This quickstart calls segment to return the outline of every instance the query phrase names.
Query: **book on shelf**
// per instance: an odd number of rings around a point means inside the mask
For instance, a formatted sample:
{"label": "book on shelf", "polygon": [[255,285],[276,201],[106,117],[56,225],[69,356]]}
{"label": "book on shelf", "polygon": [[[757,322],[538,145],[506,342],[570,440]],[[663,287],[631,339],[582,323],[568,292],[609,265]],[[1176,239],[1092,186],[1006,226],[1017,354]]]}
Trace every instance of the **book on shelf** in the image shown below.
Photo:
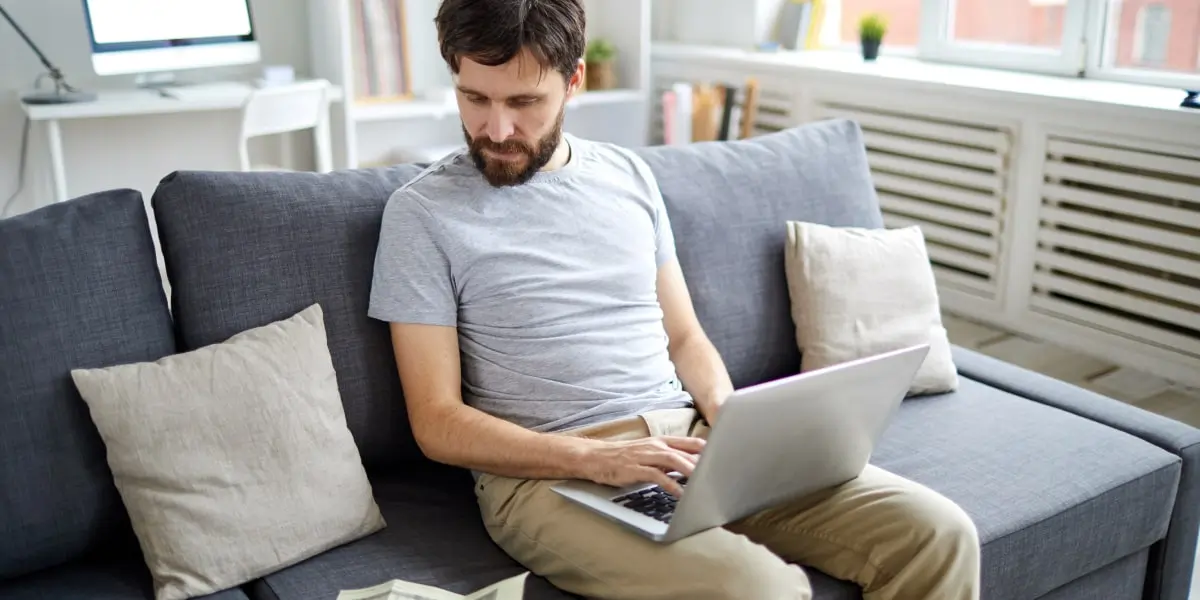
{"label": "book on shelf", "polygon": [[381,102],[412,99],[411,73],[408,49],[408,31],[406,25],[406,0],[348,0],[350,5],[351,37],[354,100],[358,102]]}
{"label": "book on shelf", "polygon": [[742,88],[726,84],[695,83],[677,82],[663,93],[662,109],[663,137],[664,143],[670,145],[704,141],[725,141],[748,138],[752,135],[757,114],[759,90],[757,81],[750,77]]}
{"label": "book on shelf", "polygon": [[372,587],[341,591],[335,600],[522,600],[528,571],[480,589],[465,596],[432,586],[396,579]]}
{"label": "book on shelf", "polygon": [[670,89],[664,92],[663,105],[664,143],[669,145],[684,144],[691,142],[693,137],[692,132],[693,97],[691,84],[680,82],[672,85]]}
{"label": "book on shelf", "polygon": [[775,40],[783,49],[794,50],[817,49],[820,44],[819,38],[824,22],[826,10],[826,0],[786,0],[781,7],[775,26]]}

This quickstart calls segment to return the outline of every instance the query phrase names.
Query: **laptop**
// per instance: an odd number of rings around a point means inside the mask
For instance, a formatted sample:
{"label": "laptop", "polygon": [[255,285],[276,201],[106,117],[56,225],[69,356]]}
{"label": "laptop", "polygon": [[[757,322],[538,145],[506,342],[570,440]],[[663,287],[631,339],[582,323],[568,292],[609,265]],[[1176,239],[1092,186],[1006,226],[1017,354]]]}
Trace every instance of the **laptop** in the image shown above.
{"label": "laptop", "polygon": [[726,400],[690,478],[672,473],[685,489],[678,500],[656,484],[649,483],[618,488],[581,480],[561,482],[551,487],[555,492],[652,540],[667,543],[726,524],[784,502],[852,480],[865,468],[878,440],[895,415],[930,347],[926,343],[855,360],[738,390]]}

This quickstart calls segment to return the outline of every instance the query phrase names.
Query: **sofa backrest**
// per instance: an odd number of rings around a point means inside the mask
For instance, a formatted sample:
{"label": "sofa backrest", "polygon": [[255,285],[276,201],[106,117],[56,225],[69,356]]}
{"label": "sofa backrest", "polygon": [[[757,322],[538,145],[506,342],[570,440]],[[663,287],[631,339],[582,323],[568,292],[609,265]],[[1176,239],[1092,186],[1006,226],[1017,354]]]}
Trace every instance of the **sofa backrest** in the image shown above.
{"label": "sofa backrest", "polygon": [[110,553],[120,546],[136,551],[136,540],[107,464],[105,447],[71,378],[69,370],[160,359],[176,349],[143,198],[136,190],[118,190],[77,198],[0,221],[0,491],[0,580],[60,564],[95,550]]}
{"label": "sofa backrest", "polygon": [[416,165],[402,165],[386,169],[343,171],[327,174],[271,172],[176,172],[164,178],[151,198],[171,292],[179,349],[189,350],[226,340],[238,332],[287,318],[315,302],[322,304],[330,349],[348,424],[367,469],[395,464],[421,456],[411,436],[387,326],[366,316],[376,248],[384,205],[392,192],[421,171]]}
{"label": "sofa backrest", "polygon": [[[368,470],[423,458],[411,435],[387,326],[366,316],[382,211],[391,193],[421,171],[419,164],[322,174],[292,173],[177,172],[163,179],[152,200],[169,279],[179,347],[186,350],[221,341],[243,330],[282,319],[317,301],[323,305],[330,346],[349,426]],[[655,173],[670,214],[681,260],[701,319],[729,365],[736,384],[744,385],[795,372],[800,368],[788,306],[783,260],[786,218],[841,225],[879,226],[880,218],[858,127],[847,121],[830,121],[743,141],[637,149]]]}
{"label": "sofa backrest", "polygon": [[784,266],[786,220],[814,222],[835,226],[882,227],[882,218],[869,170],[861,130],[855,122],[839,119],[817,122],[779,132],[731,142],[707,142],[683,146],[653,146],[636,150],[654,172],[670,216],[679,258],[699,319],[723,358],[737,388],[799,372],[800,364]]}

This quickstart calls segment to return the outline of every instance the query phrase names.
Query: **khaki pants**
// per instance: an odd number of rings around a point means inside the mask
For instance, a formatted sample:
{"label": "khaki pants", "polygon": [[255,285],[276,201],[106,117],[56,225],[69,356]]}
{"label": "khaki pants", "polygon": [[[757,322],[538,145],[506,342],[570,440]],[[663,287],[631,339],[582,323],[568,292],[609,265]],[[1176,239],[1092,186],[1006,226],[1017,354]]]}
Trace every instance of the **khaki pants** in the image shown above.
{"label": "khaki pants", "polygon": [[[865,600],[975,600],[979,598],[980,557],[978,536],[972,522],[958,506],[928,488],[869,465],[859,478],[845,484],[667,545],[655,543],[565,500],[549,489],[554,480],[523,480],[483,474],[475,487],[484,523],[492,539],[517,561],[562,589],[590,598],[619,599],[690,599],[786,600],[812,598],[809,580],[799,563],[862,586]],[[691,409],[662,411],[568,433],[598,439],[631,439],[652,435],[690,435],[703,437],[708,433]]]}

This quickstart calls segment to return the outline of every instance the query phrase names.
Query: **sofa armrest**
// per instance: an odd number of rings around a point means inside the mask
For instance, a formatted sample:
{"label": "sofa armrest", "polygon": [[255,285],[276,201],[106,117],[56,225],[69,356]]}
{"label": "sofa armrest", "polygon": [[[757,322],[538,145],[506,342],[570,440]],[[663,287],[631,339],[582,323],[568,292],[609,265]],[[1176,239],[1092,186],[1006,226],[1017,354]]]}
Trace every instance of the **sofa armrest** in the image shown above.
{"label": "sofa armrest", "polygon": [[1080,416],[1135,436],[1182,458],[1182,465],[1179,486],[1166,538],[1152,547],[1147,573],[1147,589],[1144,598],[1158,600],[1187,600],[1197,548],[1198,528],[1200,524],[1200,430],[1185,424],[1065,382],[962,347],[954,346],[953,357],[961,375],[991,386]]}

